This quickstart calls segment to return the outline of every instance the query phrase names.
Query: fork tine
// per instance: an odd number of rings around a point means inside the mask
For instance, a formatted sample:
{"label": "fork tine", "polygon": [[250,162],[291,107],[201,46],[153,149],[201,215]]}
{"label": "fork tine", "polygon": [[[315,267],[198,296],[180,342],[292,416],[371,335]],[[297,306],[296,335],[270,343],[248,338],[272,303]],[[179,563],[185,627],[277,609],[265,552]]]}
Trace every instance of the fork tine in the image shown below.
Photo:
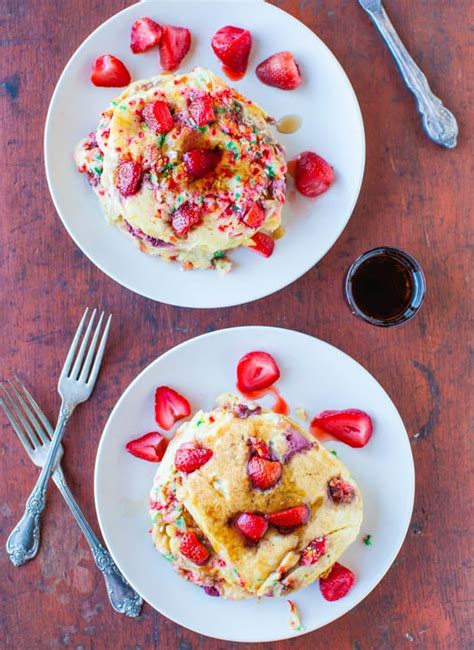
{"label": "fork tine", "polygon": [[23,398],[12,381],[8,381],[9,386],[14,393],[19,403],[23,408],[24,413],[25,413],[37,436],[43,444],[50,443],[38,420],[32,412],[28,405]]}
{"label": "fork tine", "polygon": [[17,421],[19,421],[23,427],[24,433],[28,438],[30,442],[30,446],[34,449],[41,445],[41,441],[38,439],[30,425],[24,416],[22,412],[16,403],[11,396],[9,392],[4,384],[2,384],[1,387],[3,391],[3,400],[8,406],[10,410],[16,417]]}
{"label": "fork tine", "polygon": [[95,319],[97,311],[98,310],[94,309],[91,316],[80,346],[74,365],[69,375],[71,379],[78,379],[82,364],[85,353],[90,335]]}
{"label": "fork tine", "polygon": [[79,341],[86,318],[90,308],[86,308],[75,334],[73,341],[69,349],[63,368],[61,373],[60,378],[68,376],[72,363],[77,346]]}
{"label": "fork tine", "polygon": [[17,376],[14,377],[17,383],[21,388],[24,394],[28,400],[32,408],[36,414],[43,425],[44,428],[44,432],[49,439],[45,442],[47,442],[51,439],[54,433],[54,429],[50,423],[46,416],[39,406],[35,400]]}
{"label": "fork tine", "polygon": [[102,312],[96,327],[93,338],[90,345],[88,353],[83,365],[80,376],[78,380],[86,382],[93,359],[98,339],[100,333],[105,312]]}
{"label": "fork tine", "polygon": [[3,410],[13,429],[25,449],[29,455],[34,451],[34,447],[32,447],[31,443],[22,430],[21,427],[13,415],[10,409],[2,397],[0,397],[0,405]]}
{"label": "fork tine", "polygon": [[100,369],[103,356],[109,332],[112,316],[113,315],[109,315],[100,343],[92,368],[90,375],[86,384],[92,388],[94,387]]}

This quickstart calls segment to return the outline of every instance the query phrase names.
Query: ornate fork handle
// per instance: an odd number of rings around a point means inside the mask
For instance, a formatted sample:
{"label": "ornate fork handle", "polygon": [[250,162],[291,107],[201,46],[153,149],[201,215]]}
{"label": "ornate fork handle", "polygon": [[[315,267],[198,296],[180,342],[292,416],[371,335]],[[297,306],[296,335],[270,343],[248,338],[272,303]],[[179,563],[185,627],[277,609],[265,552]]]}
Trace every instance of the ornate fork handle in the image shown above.
{"label": "ornate fork handle", "polygon": [[407,86],[416,98],[418,110],[420,114],[423,127],[428,137],[436,143],[447,148],[453,148],[457,145],[458,126],[454,115],[445,107],[441,101],[431,90],[425,76],[404,46],[382,5],[379,8],[367,11],[389,49]]}

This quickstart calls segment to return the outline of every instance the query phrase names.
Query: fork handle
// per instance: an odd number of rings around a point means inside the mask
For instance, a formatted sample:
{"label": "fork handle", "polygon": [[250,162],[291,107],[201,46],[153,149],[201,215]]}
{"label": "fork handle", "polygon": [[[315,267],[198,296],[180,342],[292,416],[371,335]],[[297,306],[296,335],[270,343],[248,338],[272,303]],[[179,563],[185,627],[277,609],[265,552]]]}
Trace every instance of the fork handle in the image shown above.
{"label": "fork handle", "polygon": [[107,551],[102,545],[85,518],[66,481],[59,464],[54,471],[52,477],[59,490],[75,518],[88,543],[97,566],[104,578],[109,599],[113,608],[118,612],[130,617],[138,617],[142,607],[143,601],[124,578]]}

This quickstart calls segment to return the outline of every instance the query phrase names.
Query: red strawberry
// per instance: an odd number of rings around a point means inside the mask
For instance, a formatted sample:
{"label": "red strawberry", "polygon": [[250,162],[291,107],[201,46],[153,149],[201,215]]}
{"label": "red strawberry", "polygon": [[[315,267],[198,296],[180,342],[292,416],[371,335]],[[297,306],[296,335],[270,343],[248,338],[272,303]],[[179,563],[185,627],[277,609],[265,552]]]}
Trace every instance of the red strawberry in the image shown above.
{"label": "red strawberry", "polygon": [[191,227],[196,225],[200,222],[202,210],[200,206],[194,203],[187,201],[173,212],[171,225],[178,236],[182,237],[187,234]]}
{"label": "red strawberry", "polygon": [[279,528],[286,529],[291,529],[306,523],[308,521],[310,513],[309,507],[303,504],[269,514],[267,518],[269,522]]}
{"label": "red strawberry", "polygon": [[353,500],[355,496],[355,492],[354,488],[351,484],[344,480],[339,477],[332,477],[328,482],[328,493],[333,502],[339,505],[340,504],[349,503]]}
{"label": "red strawberry", "polygon": [[162,32],[160,44],[160,62],[163,70],[169,72],[176,70],[179,66],[182,60],[189,51],[191,44],[191,33],[189,29],[185,28],[166,25],[162,27]]}
{"label": "red strawberry", "polygon": [[130,74],[124,64],[119,59],[112,55],[107,54],[99,57],[93,63],[91,74],[91,81],[95,86],[106,87],[123,87],[130,84],[131,78]]}
{"label": "red strawberry", "polygon": [[249,437],[248,443],[250,446],[253,454],[265,459],[270,460],[271,458],[270,452],[268,447],[265,442],[259,439],[254,437]]}
{"label": "red strawberry", "polygon": [[130,42],[131,50],[135,53],[141,53],[159,44],[161,39],[162,31],[161,26],[150,18],[148,17],[142,17],[134,22],[131,29]]}
{"label": "red strawberry", "polygon": [[243,220],[246,225],[251,228],[259,228],[263,223],[265,219],[265,211],[258,202],[253,202],[250,207],[244,215]]}
{"label": "red strawberry", "polygon": [[125,197],[133,195],[138,191],[141,178],[142,169],[140,164],[135,161],[122,161],[118,167],[115,185],[121,195]]}
{"label": "red strawberry", "polygon": [[130,441],[125,445],[128,452],[137,457],[152,462],[157,462],[161,461],[167,446],[168,441],[166,439],[160,432],[150,432],[134,440]]}
{"label": "red strawberry", "polygon": [[148,127],[158,134],[165,134],[171,130],[174,125],[174,121],[168,105],[165,101],[154,101],[154,102],[147,104],[142,111],[142,116]]}
{"label": "red strawberry", "polygon": [[183,158],[184,164],[188,175],[194,180],[202,178],[214,170],[218,164],[221,158],[221,152],[210,149],[198,148],[184,153]]}
{"label": "red strawberry", "polygon": [[265,534],[268,528],[268,523],[265,516],[253,513],[241,513],[235,520],[235,527],[247,538],[257,543]]}
{"label": "red strawberry", "polygon": [[248,463],[247,469],[251,484],[253,488],[257,488],[261,490],[266,490],[274,487],[280,478],[281,477],[282,469],[280,462],[268,460],[257,456],[253,456]]}
{"label": "red strawberry", "polygon": [[240,391],[245,393],[249,393],[269,387],[279,379],[280,375],[280,371],[274,358],[268,353],[261,351],[254,351],[246,354],[239,360],[237,368],[237,384]]}
{"label": "red strawberry", "polygon": [[303,566],[307,566],[315,564],[324,554],[326,550],[327,546],[327,539],[324,537],[320,537],[315,539],[304,549],[302,553],[300,562]]}
{"label": "red strawberry", "polygon": [[313,198],[325,192],[334,181],[335,175],[333,168],[320,156],[310,151],[305,151],[299,155],[296,160],[295,179],[295,184],[298,191],[305,196]]}
{"label": "red strawberry", "polygon": [[209,559],[210,554],[206,547],[200,542],[195,534],[191,532],[185,532],[182,537],[179,548],[180,553],[195,564],[199,566],[206,564]]}
{"label": "red strawberry", "polygon": [[259,64],[256,69],[257,77],[265,84],[279,88],[283,90],[291,90],[296,88],[300,85],[302,80],[299,68],[295,61],[292,53],[287,51],[282,51],[271,56]]}
{"label": "red strawberry", "polygon": [[227,26],[218,30],[212,39],[211,44],[216,55],[231,72],[243,75],[246,70],[250,52],[252,45],[252,38],[251,33],[247,30],[231,26]]}
{"label": "red strawberry", "polygon": [[341,411],[324,411],[313,419],[310,427],[317,427],[330,434],[342,442],[352,447],[360,448],[367,444],[372,435],[373,429],[372,421],[369,415],[363,411],[356,409],[349,409]]}
{"label": "red strawberry", "polygon": [[354,573],[342,565],[336,562],[333,566],[330,573],[324,578],[320,578],[319,584],[322,595],[327,601],[335,601],[345,596],[350,590],[354,584],[355,580],[355,576]]}
{"label": "red strawberry", "polygon": [[211,450],[186,443],[180,447],[175,454],[175,465],[178,470],[188,474],[193,472],[209,461],[213,454]]}
{"label": "red strawberry", "polygon": [[155,394],[155,419],[158,425],[167,431],[171,429],[175,422],[190,415],[191,409],[189,402],[184,397],[174,390],[165,386],[161,386],[156,389]]}
{"label": "red strawberry", "polygon": [[213,107],[213,102],[210,95],[204,95],[193,100],[189,106],[189,112],[192,118],[197,125],[197,126],[202,127],[216,119],[215,113]]}
{"label": "red strawberry", "polygon": [[274,251],[275,243],[272,237],[262,232],[258,232],[253,235],[252,240],[255,244],[254,246],[249,246],[249,250],[251,250],[261,255],[266,258],[270,257]]}

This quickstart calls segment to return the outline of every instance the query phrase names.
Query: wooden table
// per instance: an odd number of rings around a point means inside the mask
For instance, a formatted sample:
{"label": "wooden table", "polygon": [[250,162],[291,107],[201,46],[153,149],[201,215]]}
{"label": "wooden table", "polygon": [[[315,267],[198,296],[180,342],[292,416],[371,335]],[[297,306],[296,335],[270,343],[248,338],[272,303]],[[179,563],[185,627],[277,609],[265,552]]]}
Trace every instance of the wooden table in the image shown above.
{"label": "wooden table", "polygon": [[[331,625],[292,642],[272,643],[271,648],[385,649],[416,648],[462,649],[470,645],[468,609],[471,594],[469,572],[468,530],[473,492],[469,416],[474,402],[469,394],[468,343],[472,273],[469,255],[470,213],[473,198],[467,142],[473,128],[467,122],[474,100],[468,45],[470,2],[387,0],[387,8],[405,43],[460,122],[460,141],[455,151],[442,150],[424,138],[412,100],[372,25],[355,0],[281,0],[275,3],[303,21],[320,35],[343,64],[360,100],[367,136],[367,163],[362,192],[350,223],[330,253],[299,281],[269,298],[236,308],[207,311],[178,308],[151,302],[117,285],[91,264],[67,235],[50,201],[43,166],[43,127],[50,97],[62,68],[83,39],[106,18],[131,3],[124,0],[3,0],[0,21],[0,116],[2,159],[0,171],[1,221],[1,378],[18,375],[30,386],[48,414],[54,418],[58,404],[55,383],[76,322],[84,304],[96,304],[112,311],[120,325],[113,330],[106,367],[93,398],[71,423],[67,437],[66,474],[85,513],[96,526],[93,496],[93,471],[97,442],[112,406],[138,372],[165,350],[191,337],[213,329],[248,324],[276,325],[303,331],[329,341],[362,362],[385,387],[397,405],[409,431],[417,471],[415,511],[405,543],[389,574],[361,605]],[[1,551],[0,647],[24,650],[69,647],[81,649],[169,648],[217,650],[233,646],[194,634],[164,618],[147,606],[140,620],[127,620],[112,611],[89,551],[57,491],[51,489],[44,521],[44,542],[37,560],[18,570]],[[358,254],[379,244],[402,246],[420,259],[427,277],[428,294],[420,314],[407,326],[386,331],[355,320],[342,299],[341,282],[348,264]],[[21,510],[36,473],[2,416],[0,506],[2,547]]]}

